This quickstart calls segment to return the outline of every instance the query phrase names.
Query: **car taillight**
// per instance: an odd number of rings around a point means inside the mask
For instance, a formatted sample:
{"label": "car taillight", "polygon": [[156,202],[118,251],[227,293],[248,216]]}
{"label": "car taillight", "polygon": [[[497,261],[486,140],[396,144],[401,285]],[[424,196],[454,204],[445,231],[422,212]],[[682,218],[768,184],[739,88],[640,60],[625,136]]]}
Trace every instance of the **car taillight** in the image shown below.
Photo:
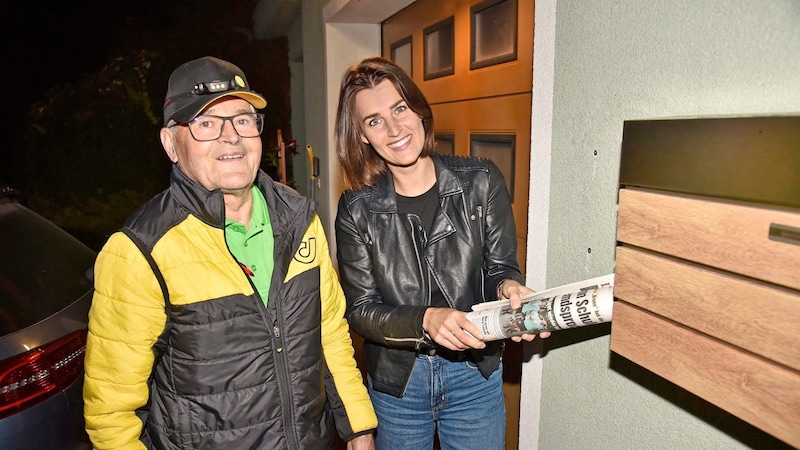
{"label": "car taillight", "polygon": [[0,419],[4,418],[41,402],[57,394],[65,389],[83,373],[84,357],[86,341],[86,330],[80,330],[18,356],[0,361]]}

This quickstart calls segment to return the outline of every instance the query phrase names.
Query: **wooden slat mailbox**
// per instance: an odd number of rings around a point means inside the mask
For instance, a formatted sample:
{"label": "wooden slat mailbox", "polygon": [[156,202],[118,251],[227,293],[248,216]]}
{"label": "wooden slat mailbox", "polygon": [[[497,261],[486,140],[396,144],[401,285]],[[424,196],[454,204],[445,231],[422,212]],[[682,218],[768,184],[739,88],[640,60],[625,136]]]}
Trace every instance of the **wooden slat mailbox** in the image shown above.
{"label": "wooden slat mailbox", "polygon": [[615,301],[611,338],[611,350],[791,445],[800,448],[800,117],[777,117],[676,119],[628,121],[624,126],[620,179],[615,281]]}

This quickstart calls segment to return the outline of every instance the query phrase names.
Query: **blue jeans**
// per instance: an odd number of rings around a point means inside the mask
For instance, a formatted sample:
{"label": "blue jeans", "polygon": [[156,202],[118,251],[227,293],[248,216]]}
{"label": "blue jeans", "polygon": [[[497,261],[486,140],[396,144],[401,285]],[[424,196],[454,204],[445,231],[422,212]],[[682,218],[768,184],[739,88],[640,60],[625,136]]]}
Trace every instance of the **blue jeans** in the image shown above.
{"label": "blue jeans", "polygon": [[401,398],[375,391],[372,386],[372,380],[368,376],[368,388],[378,419],[376,438],[376,450],[420,450],[432,448],[437,427],[441,450],[503,450],[505,446],[505,408],[502,387],[502,365],[486,380],[472,361],[452,362],[437,356],[420,355],[417,359],[405,395]]}

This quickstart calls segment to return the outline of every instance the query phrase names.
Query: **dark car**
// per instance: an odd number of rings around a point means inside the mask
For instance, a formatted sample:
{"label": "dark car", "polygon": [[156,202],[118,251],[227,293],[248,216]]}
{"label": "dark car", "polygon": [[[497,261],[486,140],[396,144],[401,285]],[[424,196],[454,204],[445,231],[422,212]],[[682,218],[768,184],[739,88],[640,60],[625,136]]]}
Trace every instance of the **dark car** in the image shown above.
{"label": "dark car", "polygon": [[21,204],[16,191],[0,184],[0,446],[4,449],[80,449],[91,448],[84,429],[82,392],[84,359],[88,313],[93,292],[92,269],[96,253],[65,231]]}

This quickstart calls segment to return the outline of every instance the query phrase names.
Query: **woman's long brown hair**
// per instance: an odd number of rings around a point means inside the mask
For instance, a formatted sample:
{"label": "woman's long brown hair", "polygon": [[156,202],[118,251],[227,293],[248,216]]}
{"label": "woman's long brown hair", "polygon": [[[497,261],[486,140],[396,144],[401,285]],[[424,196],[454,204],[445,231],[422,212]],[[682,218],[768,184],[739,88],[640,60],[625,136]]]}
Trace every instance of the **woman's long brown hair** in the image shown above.
{"label": "woman's long brown hair", "polygon": [[380,57],[369,57],[352,66],[345,72],[341,84],[335,127],[335,137],[337,157],[344,171],[344,179],[347,189],[358,189],[375,184],[376,179],[388,170],[385,162],[370,145],[362,142],[362,125],[355,106],[356,94],[363,90],[373,88],[385,80],[390,80],[410,109],[422,119],[425,137],[420,157],[428,157],[432,155],[435,148],[432,111],[423,93],[408,74],[401,68],[388,59]]}

